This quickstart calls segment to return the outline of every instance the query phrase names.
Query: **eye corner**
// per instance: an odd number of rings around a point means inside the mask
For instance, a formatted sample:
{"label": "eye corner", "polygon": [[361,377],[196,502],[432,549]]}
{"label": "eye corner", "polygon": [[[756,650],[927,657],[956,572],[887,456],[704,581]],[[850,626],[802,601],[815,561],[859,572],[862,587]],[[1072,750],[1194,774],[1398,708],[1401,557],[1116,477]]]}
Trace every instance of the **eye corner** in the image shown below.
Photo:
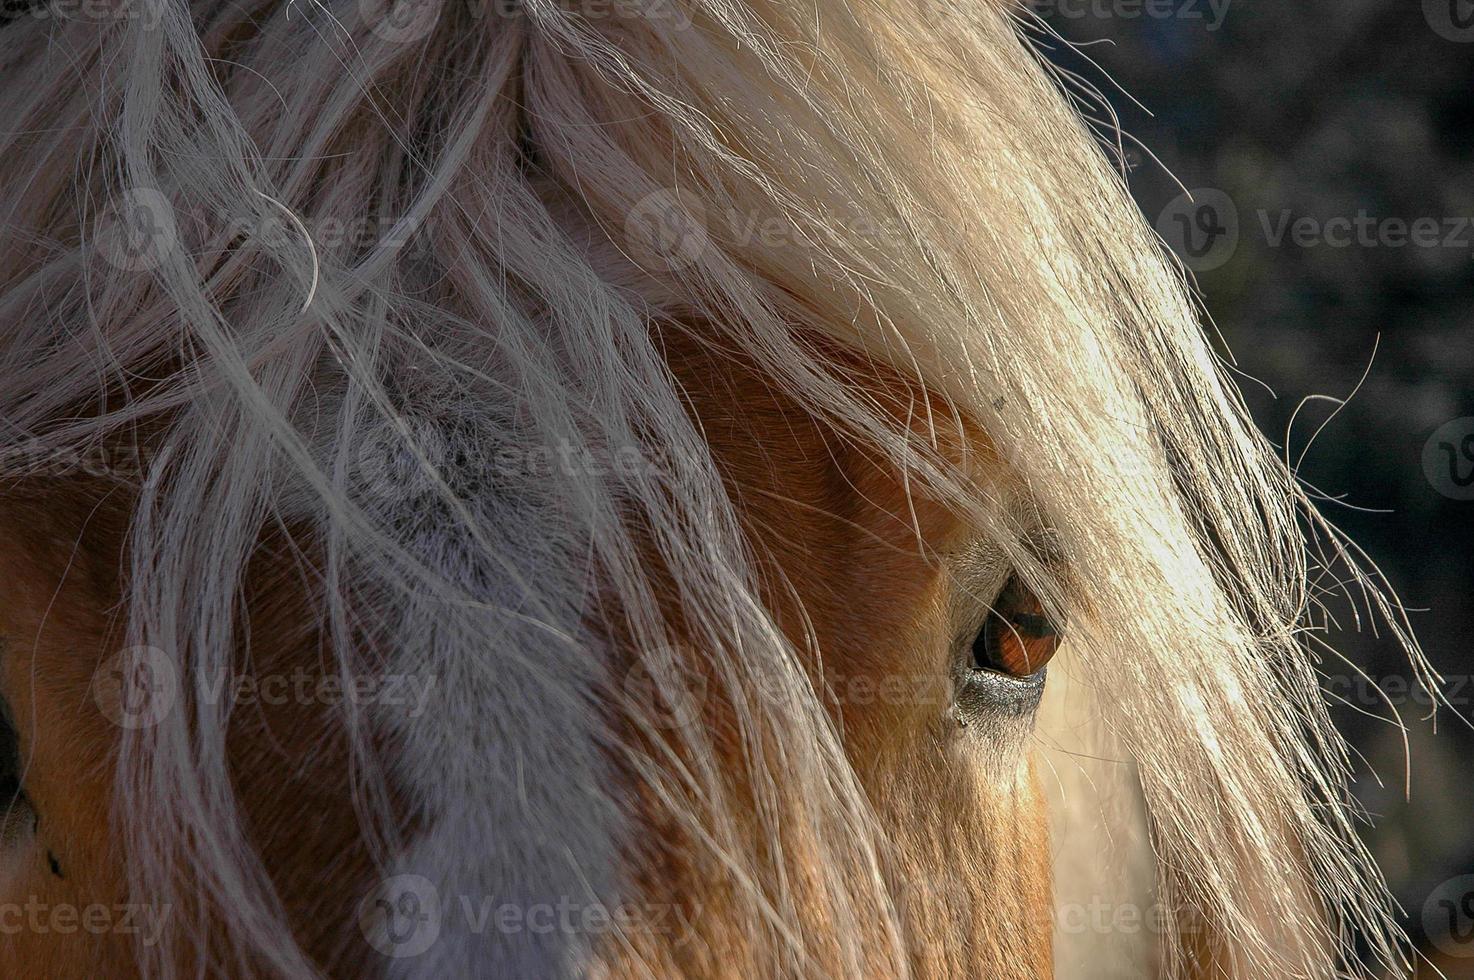
{"label": "eye corner", "polygon": [[18,736],[10,720],[10,715],[4,703],[0,700],[0,855],[21,846],[35,834],[37,820],[35,810],[21,783],[21,763]]}

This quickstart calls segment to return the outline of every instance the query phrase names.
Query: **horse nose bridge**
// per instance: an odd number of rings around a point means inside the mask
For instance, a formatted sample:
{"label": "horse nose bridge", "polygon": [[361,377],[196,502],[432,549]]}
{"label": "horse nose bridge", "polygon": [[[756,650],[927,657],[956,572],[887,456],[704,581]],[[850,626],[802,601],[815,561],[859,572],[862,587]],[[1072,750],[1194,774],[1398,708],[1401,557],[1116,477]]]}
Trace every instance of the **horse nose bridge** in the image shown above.
{"label": "horse nose bridge", "polygon": [[560,976],[588,950],[592,938],[581,933],[576,909],[611,904],[622,832],[602,754],[602,722],[590,706],[588,651],[575,651],[535,623],[520,623],[489,608],[451,625],[443,615],[433,622],[415,615],[427,639],[414,658],[437,677],[438,696],[422,715],[394,720],[397,777],[424,816],[421,828],[393,870],[430,898],[419,906],[435,909],[434,941],[402,976]]}
{"label": "horse nose bridge", "polygon": [[385,710],[379,720],[394,747],[389,767],[417,816],[415,833],[369,897],[368,940],[391,958],[389,976],[574,976],[598,937],[588,933],[584,911],[613,907],[625,833],[604,748],[609,744],[608,717],[599,707],[608,659],[599,655],[600,640],[586,630],[576,536],[535,491],[502,487],[461,501],[459,514],[441,496],[395,498],[406,548],[427,573],[411,587],[387,574],[376,584],[389,601],[377,614],[389,624],[392,670],[417,678],[421,699]]}

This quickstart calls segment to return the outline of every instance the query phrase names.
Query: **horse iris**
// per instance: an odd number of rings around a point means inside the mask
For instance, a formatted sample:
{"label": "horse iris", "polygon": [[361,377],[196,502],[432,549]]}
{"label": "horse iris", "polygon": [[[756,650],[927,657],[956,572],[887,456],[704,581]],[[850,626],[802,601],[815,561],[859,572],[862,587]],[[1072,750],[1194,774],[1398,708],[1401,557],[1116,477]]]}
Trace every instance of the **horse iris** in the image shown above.
{"label": "horse iris", "polygon": [[1054,655],[1061,641],[1060,630],[1043,608],[1038,598],[1015,575],[1005,586],[972,646],[973,669],[997,671],[1018,678],[1027,677],[1042,669]]}

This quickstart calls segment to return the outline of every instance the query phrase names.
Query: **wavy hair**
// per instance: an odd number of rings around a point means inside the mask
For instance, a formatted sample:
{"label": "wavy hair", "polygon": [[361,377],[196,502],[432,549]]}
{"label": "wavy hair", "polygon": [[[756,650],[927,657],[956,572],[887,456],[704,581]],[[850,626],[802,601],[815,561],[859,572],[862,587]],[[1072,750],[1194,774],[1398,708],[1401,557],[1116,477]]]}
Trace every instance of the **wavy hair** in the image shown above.
{"label": "wavy hair", "polygon": [[[740,896],[731,913],[782,970],[807,976],[910,975],[899,911],[882,870],[886,841],[833,723],[759,593],[751,544],[662,352],[662,335],[681,330],[752,360],[782,391],[981,523],[1026,567],[1028,554],[939,444],[965,418],[981,425],[1048,519],[1085,602],[1039,581],[1045,604],[1072,616],[1071,656],[1139,777],[1168,925],[1163,972],[1185,976],[1204,926],[1232,975],[1326,977],[1408,969],[1388,897],[1354,830],[1346,748],[1330,724],[1316,676],[1324,635],[1318,572],[1330,568],[1418,659],[1401,612],[1251,424],[1185,288],[1072,99],[1038,57],[1023,13],[992,2],[699,0],[521,0],[503,7],[451,0],[388,8],[371,0],[128,0],[114,21],[24,17],[0,30],[0,69],[11,83],[0,107],[0,371],[6,438],[83,448],[126,437],[145,445],[127,557],[128,643],[165,651],[185,679],[214,675],[242,639],[242,571],[268,528],[300,528],[318,545],[315,607],[345,677],[412,663],[439,676],[445,706],[421,718],[348,711],[363,821],[383,850],[457,888],[620,890],[616,834],[629,812],[610,790],[553,843],[516,826],[506,788],[535,770],[534,810],[595,781],[588,744],[616,754],[701,841]],[[314,975],[241,819],[226,760],[227,707],[203,702],[126,737],[119,759],[119,813],[133,889],[195,911],[152,956],[154,976],[180,972],[178,949],[249,975]],[[670,683],[674,642],[709,650],[755,766],[784,774],[740,799],[702,731],[681,732],[680,765],[638,752],[600,720],[614,669],[589,653],[617,636],[638,652],[656,685]],[[825,354],[834,345],[894,367],[949,406],[921,427],[902,427]],[[490,953],[454,941],[391,970],[406,978],[538,969],[552,962],[531,937],[526,948]],[[745,843],[747,820],[818,870],[799,890]],[[487,461],[542,448],[598,461],[548,480]],[[418,826],[407,834],[390,817],[389,784],[407,785]],[[513,760],[495,737],[513,725],[545,755]],[[612,466],[618,452],[650,465]],[[679,596],[679,625],[661,603]]]}

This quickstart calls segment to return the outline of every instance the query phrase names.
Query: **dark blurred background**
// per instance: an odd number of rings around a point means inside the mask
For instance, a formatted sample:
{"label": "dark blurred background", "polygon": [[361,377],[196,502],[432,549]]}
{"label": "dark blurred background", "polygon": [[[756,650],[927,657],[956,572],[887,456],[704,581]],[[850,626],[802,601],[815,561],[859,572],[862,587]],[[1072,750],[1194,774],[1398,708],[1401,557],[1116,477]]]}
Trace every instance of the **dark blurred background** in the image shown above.
{"label": "dark blurred background", "polygon": [[[1326,662],[1326,690],[1346,703],[1334,712],[1358,751],[1356,791],[1370,818],[1365,834],[1406,912],[1405,926],[1451,976],[1474,975],[1474,876],[1474,741],[1471,729],[1474,554],[1474,1],[1457,0],[1036,0],[1035,13],[1066,41],[1042,39],[1051,61],[1098,88],[1120,120],[1131,189],[1147,217],[1195,275],[1203,302],[1245,375],[1244,394],[1262,430],[1302,462],[1301,478],[1327,497],[1323,511],[1360,544],[1399,592],[1433,665],[1445,676],[1452,710],[1440,710],[1435,723],[1398,650],[1384,637],[1343,632],[1334,640],[1369,677]],[[1310,400],[1287,430],[1298,405],[1310,395],[1344,399],[1356,392],[1306,452],[1311,436],[1338,405]],[[1408,726],[1411,761],[1409,798],[1402,732],[1387,722],[1389,700]],[[1348,602],[1331,603],[1343,626],[1352,627]]]}

